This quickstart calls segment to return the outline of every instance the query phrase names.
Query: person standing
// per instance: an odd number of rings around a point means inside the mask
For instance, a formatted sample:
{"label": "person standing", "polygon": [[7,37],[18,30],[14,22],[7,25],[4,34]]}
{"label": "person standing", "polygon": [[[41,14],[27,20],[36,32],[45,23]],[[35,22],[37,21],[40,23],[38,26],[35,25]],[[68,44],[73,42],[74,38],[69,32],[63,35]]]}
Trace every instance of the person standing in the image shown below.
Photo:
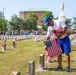
{"label": "person standing", "polygon": [[58,56],[58,67],[54,70],[57,71],[62,70],[62,54],[65,53],[66,55],[66,63],[67,65],[66,70],[67,72],[71,72],[70,63],[70,57],[71,47],[70,43],[71,44],[70,40],[67,34],[66,35],[67,27],[64,21],[58,20],[54,20],[52,19],[48,16],[47,15],[44,19],[44,25],[47,25],[48,27],[47,33],[46,40],[50,40],[51,32],[56,33],[56,29],[62,29],[62,33],[61,31],[60,33],[57,37],[57,40],[63,52],[63,53]]}
{"label": "person standing", "polygon": [[37,30],[36,29],[35,36],[35,41],[38,42],[39,40],[39,34]]}

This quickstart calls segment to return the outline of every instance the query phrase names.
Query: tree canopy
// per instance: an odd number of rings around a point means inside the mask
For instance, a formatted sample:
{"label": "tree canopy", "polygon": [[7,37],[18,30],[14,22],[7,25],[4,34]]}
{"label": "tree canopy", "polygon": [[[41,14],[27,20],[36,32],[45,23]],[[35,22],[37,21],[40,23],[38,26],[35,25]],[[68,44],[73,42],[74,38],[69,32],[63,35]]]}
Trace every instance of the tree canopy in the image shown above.
{"label": "tree canopy", "polygon": [[71,19],[67,18],[65,22],[65,23],[69,29],[70,27],[71,29],[72,23]]}
{"label": "tree canopy", "polygon": [[0,12],[0,32],[4,32],[8,29],[6,28],[7,26],[7,20],[5,19],[3,14],[1,10]]}
{"label": "tree canopy", "polygon": [[37,23],[38,17],[35,13],[31,12],[30,11],[26,17],[25,16],[26,25],[27,23],[26,28],[29,27],[30,30],[35,29],[33,30],[37,30]]}
{"label": "tree canopy", "polygon": [[21,28],[23,25],[24,21],[16,15],[15,14],[11,16],[11,22],[10,20],[8,26],[10,30],[15,30],[13,31],[17,30],[19,31],[23,28]]}
{"label": "tree canopy", "polygon": [[76,16],[74,17],[73,18],[73,23],[75,30],[76,28]]}

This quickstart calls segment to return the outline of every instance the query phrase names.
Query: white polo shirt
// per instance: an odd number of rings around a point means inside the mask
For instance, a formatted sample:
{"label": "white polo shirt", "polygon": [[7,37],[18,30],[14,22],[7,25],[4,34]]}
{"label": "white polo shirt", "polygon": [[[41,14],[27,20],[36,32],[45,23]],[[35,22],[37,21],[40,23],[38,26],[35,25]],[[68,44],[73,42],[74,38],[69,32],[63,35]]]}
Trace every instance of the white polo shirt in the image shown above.
{"label": "white polo shirt", "polygon": [[[54,25],[53,26],[49,26],[47,32],[47,36],[45,37],[49,37],[53,34],[55,34],[51,31],[59,28],[63,28],[67,26],[66,25],[63,21],[59,20],[54,20]],[[65,34],[60,37],[63,38],[64,38],[66,35],[67,37],[66,32]]]}

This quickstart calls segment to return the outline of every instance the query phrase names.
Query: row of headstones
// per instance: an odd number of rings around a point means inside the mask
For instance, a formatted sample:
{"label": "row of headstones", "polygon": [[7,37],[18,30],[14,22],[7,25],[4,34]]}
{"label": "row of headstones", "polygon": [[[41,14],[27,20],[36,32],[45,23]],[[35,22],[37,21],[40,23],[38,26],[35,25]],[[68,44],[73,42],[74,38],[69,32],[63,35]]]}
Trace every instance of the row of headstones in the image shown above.
{"label": "row of headstones", "polygon": [[29,35],[25,35],[27,36],[23,35],[21,36],[16,36],[16,40],[18,41],[22,40],[31,39],[31,36]]}
{"label": "row of headstones", "polygon": [[76,36],[76,34],[73,34],[69,36],[71,41],[71,46],[76,46],[76,41],[72,41]]}
{"label": "row of headstones", "polygon": [[76,41],[71,41],[71,46],[76,46]]}
{"label": "row of headstones", "polygon": [[[36,42],[40,41],[45,40],[46,36],[47,35],[34,35],[33,38],[35,42]],[[12,36],[14,37],[10,36],[13,38],[10,39],[16,38],[17,41],[21,40],[25,39],[23,40],[27,39],[31,39],[32,37],[29,35],[25,35],[27,36],[21,35],[23,36]],[[7,39],[7,37],[4,37],[4,39]]]}
{"label": "row of headstones", "polygon": [[[40,41],[45,40],[46,35],[41,36],[43,35],[38,35],[34,37],[34,41],[36,42]],[[12,42],[12,48],[15,48],[16,44],[16,41],[22,40],[23,38],[20,39],[20,38],[15,37],[13,41]],[[3,51],[6,50],[6,39],[7,41],[6,37],[5,39],[2,43],[2,49]],[[29,37],[28,36],[28,38],[29,38]]]}
{"label": "row of headstones", "polygon": [[40,41],[45,40],[46,36],[47,35],[32,35],[34,36],[27,35],[15,36],[4,36],[3,38],[3,34],[1,37],[0,35],[1,39],[11,39],[16,38],[17,41],[29,39],[33,38],[35,42],[39,42]]}
{"label": "row of headstones", "polygon": [[[39,61],[39,66],[35,71],[35,61],[29,61],[28,64],[28,75],[35,75],[35,72],[44,71],[45,70],[44,65],[44,54],[40,54]],[[9,75],[20,75],[20,72],[18,71],[14,71]]]}
{"label": "row of headstones", "polygon": [[68,37],[72,40],[76,37],[76,34],[72,34]]}
{"label": "row of headstones", "polygon": [[34,37],[34,41],[37,42],[42,41],[46,39],[46,35],[35,35]]}
{"label": "row of headstones", "polygon": [[[46,39],[46,35],[36,35],[33,37],[35,42],[37,42],[42,41]],[[72,40],[76,37],[76,34],[73,34],[68,37]],[[53,36],[52,35],[52,37],[53,37]]]}
{"label": "row of headstones", "polygon": [[32,35],[34,36],[28,35],[23,35],[19,36],[16,36],[12,37],[17,39],[15,40],[22,40],[29,39],[33,38],[35,42],[37,42],[43,40],[44,40],[46,35]]}
{"label": "row of headstones", "polygon": [[[34,37],[34,41],[37,42],[43,40],[45,40],[46,36],[47,35],[35,35]],[[12,44],[12,48],[15,48],[16,44],[16,41],[17,39],[17,41],[20,40],[24,39],[24,36],[20,37],[22,36],[16,36],[15,38],[16,40],[13,41]],[[2,41],[2,50],[6,50],[6,41],[5,39],[3,43]],[[74,38],[75,38],[76,34],[71,35],[69,36],[71,40]],[[27,36],[25,37],[29,38],[31,37]],[[23,37],[23,38],[22,39],[22,37]],[[74,44],[74,43],[73,42],[73,44]],[[76,43],[75,44],[76,46]]]}
{"label": "row of headstones", "polygon": [[[42,37],[46,38],[44,37],[47,35],[32,35],[34,36],[28,35],[14,35],[16,36],[8,35],[4,35],[6,36],[0,35],[0,39],[3,39],[1,40],[6,39],[10,39],[17,38],[17,40],[26,39],[33,38],[38,40],[36,41],[43,40]],[[69,36],[71,40],[72,39],[76,36],[76,34],[73,34]]]}
{"label": "row of headstones", "polygon": [[6,39],[10,39],[17,38],[17,40],[29,39],[32,37],[29,35],[25,35],[13,36],[7,36],[9,35],[6,36],[0,35],[0,39],[3,39],[1,40]]}
{"label": "row of headstones", "polygon": [[[35,42],[38,42],[46,39],[46,35],[34,35],[33,37]],[[72,40],[76,37],[76,34],[73,34],[68,37]],[[51,37],[53,37],[52,35]]]}

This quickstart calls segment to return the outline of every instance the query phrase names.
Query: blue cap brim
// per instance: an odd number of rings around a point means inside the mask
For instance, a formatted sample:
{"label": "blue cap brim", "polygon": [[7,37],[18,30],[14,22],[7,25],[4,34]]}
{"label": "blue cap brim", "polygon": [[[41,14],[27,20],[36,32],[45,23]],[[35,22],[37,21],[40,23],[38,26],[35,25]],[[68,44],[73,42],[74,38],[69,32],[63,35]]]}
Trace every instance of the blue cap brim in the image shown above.
{"label": "blue cap brim", "polygon": [[48,24],[48,22],[44,23],[45,26],[49,25]]}

